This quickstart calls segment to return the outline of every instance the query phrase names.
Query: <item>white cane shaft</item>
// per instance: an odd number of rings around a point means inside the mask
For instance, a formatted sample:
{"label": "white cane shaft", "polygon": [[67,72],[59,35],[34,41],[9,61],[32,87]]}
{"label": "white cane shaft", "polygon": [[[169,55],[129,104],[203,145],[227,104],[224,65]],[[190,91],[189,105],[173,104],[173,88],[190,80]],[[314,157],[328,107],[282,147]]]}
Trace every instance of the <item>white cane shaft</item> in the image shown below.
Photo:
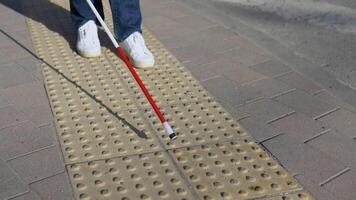
{"label": "white cane shaft", "polygon": [[115,39],[111,32],[103,20],[100,15],[97,11],[95,7],[91,1],[92,0],[86,0],[91,9],[94,13],[96,17],[102,26],[112,42],[114,45],[116,49],[117,47],[118,49],[119,45]]}

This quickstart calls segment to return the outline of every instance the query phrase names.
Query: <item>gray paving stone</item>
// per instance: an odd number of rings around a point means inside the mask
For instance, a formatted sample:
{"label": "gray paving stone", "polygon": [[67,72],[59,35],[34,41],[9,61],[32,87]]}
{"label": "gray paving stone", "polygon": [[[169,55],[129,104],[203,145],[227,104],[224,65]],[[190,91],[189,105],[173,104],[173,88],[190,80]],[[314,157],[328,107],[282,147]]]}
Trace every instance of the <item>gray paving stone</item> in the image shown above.
{"label": "gray paving stone", "polygon": [[159,38],[166,38],[175,37],[175,36],[188,34],[193,32],[197,30],[188,28],[181,24],[173,20],[163,16],[154,16],[145,20],[145,24],[154,35]]}
{"label": "gray paving stone", "polygon": [[55,126],[52,122],[51,124],[44,125],[40,127],[37,128],[41,129],[39,130],[50,137],[52,141],[52,143],[57,144],[58,144],[58,137]]}
{"label": "gray paving stone", "polygon": [[0,50],[1,54],[2,54],[8,59],[13,61],[18,59],[30,56],[30,55],[26,50],[14,43],[11,43],[11,44]]}
{"label": "gray paving stone", "polygon": [[68,181],[67,173],[62,173],[55,176],[30,184],[30,188],[38,194],[42,199],[59,200],[74,200],[74,198],[72,195],[72,191],[69,180]]}
{"label": "gray paving stone", "polygon": [[9,161],[9,163],[15,171],[21,178],[25,183],[31,183],[42,179],[48,177],[58,174],[64,171],[64,165],[63,161],[61,157],[60,150],[58,146],[54,146],[49,148],[37,151],[28,155],[19,157],[15,159]]}
{"label": "gray paving stone", "polygon": [[[163,39],[161,41],[164,45],[170,49],[177,48],[183,48],[193,42],[196,44],[201,43],[208,42],[208,43],[212,42],[217,41],[214,37],[214,32],[215,30],[216,32],[219,27],[218,25],[214,25],[214,27],[212,27],[200,30],[184,35],[179,35],[175,37],[171,37]],[[218,40],[223,40],[226,44],[225,40],[229,41],[230,37],[226,38],[221,38]],[[237,45],[235,41],[233,40],[231,41],[232,45]],[[209,30],[214,30],[209,32]],[[208,34],[205,33],[208,31]]]}
{"label": "gray paving stone", "polygon": [[[185,15],[187,16],[180,17],[175,19],[175,21],[180,23],[189,28],[197,30],[201,29],[205,29],[210,28],[217,25],[213,22],[212,21],[207,19],[204,16],[200,15]],[[216,41],[219,38],[215,38]]]}
{"label": "gray paving stone", "polygon": [[250,48],[246,47],[240,47],[242,46],[235,48],[230,50],[226,52],[224,52],[224,56],[223,59],[231,60],[233,63],[233,61],[238,62],[243,64],[243,67],[247,67],[256,65],[267,61],[271,59],[272,57],[264,52],[265,51],[260,52],[256,52]]}
{"label": "gray paving stone", "polygon": [[210,38],[220,39],[221,38],[229,38],[233,37],[237,35],[236,33],[223,27],[224,26],[217,25],[219,26],[216,26],[209,28],[204,31],[204,35],[205,35]]}
{"label": "gray paving stone", "polygon": [[299,174],[316,183],[319,183],[325,180],[334,175],[345,168],[345,165],[339,161],[312,147],[299,141],[300,140],[288,135],[284,134],[262,143],[286,168],[295,173]]}
{"label": "gray paving stone", "polygon": [[41,82],[37,81],[33,82],[19,85],[12,87],[7,88],[0,91],[0,94],[19,109],[20,110],[42,104],[42,103],[47,102],[48,102],[48,98],[45,92],[45,90],[44,86]]}
{"label": "gray paving stone", "polygon": [[331,130],[331,131],[312,140],[308,142],[308,144],[332,157],[341,161],[349,166],[354,166],[356,169],[356,143],[348,138],[348,137],[341,134],[333,130]]}
{"label": "gray paving stone", "polygon": [[219,72],[235,82],[237,86],[248,83],[254,81],[266,78],[265,76],[258,73],[250,69],[245,67],[241,67],[241,65],[231,62],[221,65],[223,66],[220,67],[216,69],[220,71]]}
{"label": "gray paving stone", "polygon": [[0,89],[10,87],[29,82],[36,80],[36,78],[30,73],[29,73],[22,68],[19,64],[15,63],[9,63],[7,64],[2,64],[0,68]]}
{"label": "gray paving stone", "polygon": [[14,196],[18,194],[24,193],[29,190],[28,186],[22,182],[18,176],[12,171],[6,162],[1,159],[0,160],[0,199],[6,199],[10,197]]}
{"label": "gray paving stone", "polygon": [[312,94],[322,89],[321,87],[320,87],[315,83],[299,74],[295,72],[291,72],[291,73],[286,74],[277,78],[277,79],[290,85],[293,87],[300,89],[311,94]]}
{"label": "gray paving stone", "polygon": [[37,128],[35,126],[32,122],[26,121],[10,127],[0,130],[0,157],[6,160],[25,154],[29,153],[36,150],[43,148],[52,144],[51,139]]}
{"label": "gray paving stone", "polygon": [[[144,23],[147,18],[158,15],[170,18],[171,19],[181,18],[182,17],[193,14],[193,12],[183,7],[172,1],[163,1],[159,3],[156,1],[150,5],[145,1],[145,2],[142,1],[141,5],[141,9],[143,17]],[[153,7],[152,4],[156,4]]]}
{"label": "gray paving stone", "polygon": [[266,124],[255,117],[248,117],[240,120],[239,119],[240,124],[247,130],[249,131],[249,132],[258,143],[262,142],[266,140],[276,136],[280,134],[282,132],[272,126]]}
{"label": "gray paving stone", "polygon": [[261,120],[266,123],[273,121],[282,117],[290,114],[294,112],[293,110],[281,104],[270,99],[264,99],[259,101],[251,103],[248,104],[237,108],[237,112],[243,113],[247,113],[259,118]]}
{"label": "gray paving stone", "polygon": [[231,80],[234,81],[236,86],[240,86],[247,83],[266,78],[266,77],[248,68],[244,67],[241,66],[244,65],[238,62],[231,62],[230,60],[220,59],[219,60],[203,65],[204,69],[215,71],[216,74],[224,75],[225,76]]}
{"label": "gray paving stone", "polygon": [[192,73],[194,77],[200,81],[204,81],[212,78],[218,76],[216,72],[210,69],[204,68],[204,66],[198,66],[194,64],[196,63],[190,62],[186,64],[185,63],[185,67],[187,67],[191,73]]}
{"label": "gray paving stone", "polygon": [[313,118],[317,118],[322,115],[332,111],[336,109],[338,107],[337,105],[333,105],[320,100],[317,98],[311,95],[299,90],[296,90],[291,92],[275,98],[275,100],[295,110],[295,111],[303,113]]}
{"label": "gray paving stone", "polygon": [[279,75],[287,73],[292,71],[293,70],[281,61],[273,59],[274,60],[269,60],[265,62],[252,66],[250,66],[250,69],[252,69],[261,74],[271,77],[279,76]]}
{"label": "gray paving stone", "polygon": [[15,106],[6,106],[8,107],[4,107],[0,108],[0,129],[7,127],[12,126],[19,123],[24,121],[27,119],[25,115],[21,112],[16,109]]}
{"label": "gray paving stone", "polygon": [[29,192],[28,192],[22,195],[18,196],[14,198],[11,198],[11,200],[42,200],[35,192],[31,191]]}
{"label": "gray paving stone", "polygon": [[271,125],[277,128],[285,133],[290,135],[296,138],[301,141],[303,141],[312,137],[328,129],[327,125],[314,120],[312,118],[301,113],[294,113],[293,115],[287,116],[276,121],[271,123]]}
{"label": "gray paving stone", "polygon": [[211,48],[209,48],[205,45],[197,44],[190,44],[183,47],[171,49],[172,53],[183,63],[193,61],[198,58],[204,56],[214,56],[215,50]]}
{"label": "gray paving stone", "polygon": [[326,90],[322,90],[324,91],[319,92],[316,94],[314,96],[321,100],[326,102],[330,104],[337,105],[341,105],[339,106],[350,110],[355,109],[352,106],[344,102],[340,99],[336,97],[327,91]]}
{"label": "gray paving stone", "polygon": [[39,64],[37,59],[33,57],[27,57],[25,58],[17,59],[15,62],[21,66],[21,67],[27,71],[32,73],[35,72],[39,71],[40,73],[40,69]]}
{"label": "gray paving stone", "polygon": [[9,103],[4,97],[0,96],[0,108],[6,107],[10,105]]}
{"label": "gray paving stone", "polygon": [[353,169],[338,177],[325,185],[324,188],[325,188],[333,193],[336,198],[334,199],[351,200],[355,200],[356,192],[355,193],[356,183],[356,171],[354,167]]}
{"label": "gray paving stone", "polygon": [[234,83],[226,78],[221,76],[214,78],[202,82],[203,86],[207,88],[209,92],[215,96],[218,100],[233,106],[237,105],[241,105],[247,102],[248,101],[261,97],[262,95],[251,88],[245,87],[235,88]]}
{"label": "gray paving stone", "polygon": [[267,78],[265,79],[260,80],[250,83],[249,86],[250,86],[263,94],[268,97],[272,97],[275,96],[280,95],[289,91],[293,90],[294,88],[290,86],[271,78]]}
{"label": "gray paving stone", "polygon": [[356,121],[356,115],[353,113],[349,111],[344,109],[340,109],[323,117],[317,120],[327,123],[327,124],[331,127],[335,129],[342,134],[343,134],[351,138],[356,138],[356,125],[355,127]]}
{"label": "gray paving stone", "polygon": [[301,175],[294,176],[306,190],[311,193],[312,196],[317,200],[333,200],[337,199],[331,192],[327,190],[323,187],[320,187],[319,183],[312,182],[312,181]]}
{"label": "gray paving stone", "polygon": [[27,118],[36,124],[37,127],[51,123],[53,120],[53,116],[50,107],[49,103],[44,103],[38,106],[35,106],[27,108],[22,111]]}

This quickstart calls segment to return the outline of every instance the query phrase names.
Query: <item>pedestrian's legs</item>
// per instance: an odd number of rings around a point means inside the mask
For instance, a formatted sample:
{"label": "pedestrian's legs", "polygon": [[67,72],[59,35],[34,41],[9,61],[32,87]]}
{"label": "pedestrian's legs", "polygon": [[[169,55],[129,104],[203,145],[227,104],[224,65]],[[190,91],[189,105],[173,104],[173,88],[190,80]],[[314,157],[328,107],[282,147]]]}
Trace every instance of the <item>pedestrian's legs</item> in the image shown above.
{"label": "pedestrian's legs", "polygon": [[116,38],[120,41],[120,42],[124,40],[133,33],[136,32],[141,32],[141,24],[142,20],[139,0],[110,0],[111,8],[113,16],[114,30]]}
{"label": "pedestrian's legs", "polygon": [[[87,3],[86,0],[70,0],[70,5],[72,21],[73,23],[76,27],[77,28],[86,23],[87,21],[92,20],[96,21],[96,22],[99,26],[99,23],[96,18],[94,14]],[[100,0],[91,0],[98,11],[103,18],[104,18],[103,8],[102,1]]]}

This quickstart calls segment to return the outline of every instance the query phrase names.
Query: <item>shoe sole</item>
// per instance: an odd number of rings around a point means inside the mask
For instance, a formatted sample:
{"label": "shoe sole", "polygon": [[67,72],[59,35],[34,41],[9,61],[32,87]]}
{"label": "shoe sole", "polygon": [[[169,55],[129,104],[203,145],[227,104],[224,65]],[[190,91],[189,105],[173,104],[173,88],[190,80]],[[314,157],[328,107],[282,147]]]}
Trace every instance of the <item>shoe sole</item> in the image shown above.
{"label": "shoe sole", "polygon": [[94,57],[99,57],[101,55],[101,51],[93,52],[86,52],[78,50],[78,54],[82,56],[83,57],[89,58]]}
{"label": "shoe sole", "polygon": [[138,68],[150,68],[154,67],[154,61],[148,62],[138,62],[132,61],[131,57],[130,60],[132,62],[133,62],[135,67]]}
{"label": "shoe sole", "polygon": [[153,68],[155,63],[155,61],[154,60],[149,62],[139,62],[139,61],[137,62],[132,59],[131,56],[129,56],[128,52],[123,48],[122,48],[125,54],[129,59],[130,61],[134,66],[136,68],[142,69],[143,68]]}

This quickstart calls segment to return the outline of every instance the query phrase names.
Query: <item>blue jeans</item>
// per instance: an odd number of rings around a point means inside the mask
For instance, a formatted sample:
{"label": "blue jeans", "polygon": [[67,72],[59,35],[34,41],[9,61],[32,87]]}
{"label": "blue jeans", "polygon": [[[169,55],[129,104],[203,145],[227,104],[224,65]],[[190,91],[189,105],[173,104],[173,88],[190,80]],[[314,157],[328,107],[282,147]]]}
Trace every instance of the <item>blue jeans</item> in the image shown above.
{"label": "blue jeans", "polygon": [[[112,12],[113,18],[114,29],[115,35],[117,40],[121,41],[125,39],[134,32],[141,32],[141,25],[142,19],[139,0],[110,0],[110,4]],[[77,28],[85,23],[90,20],[94,20],[99,26],[99,23],[85,0],[70,0],[71,15],[73,23]],[[91,0],[98,11],[103,18],[104,18],[103,6],[101,0]]]}

